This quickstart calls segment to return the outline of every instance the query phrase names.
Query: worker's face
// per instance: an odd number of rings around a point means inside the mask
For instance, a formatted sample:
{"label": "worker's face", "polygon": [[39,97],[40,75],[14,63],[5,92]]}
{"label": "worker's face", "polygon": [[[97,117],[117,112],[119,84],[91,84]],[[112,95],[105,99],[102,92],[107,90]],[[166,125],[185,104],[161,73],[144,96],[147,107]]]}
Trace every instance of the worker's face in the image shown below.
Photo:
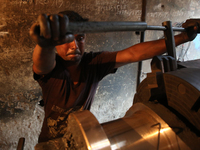
{"label": "worker's face", "polygon": [[72,43],[67,43],[60,45],[56,46],[57,51],[58,55],[64,59],[66,61],[74,62],[75,63],[80,62],[81,59],[84,52],[85,41],[86,35],[84,34],[76,34],[75,37],[74,41],[70,42]]}

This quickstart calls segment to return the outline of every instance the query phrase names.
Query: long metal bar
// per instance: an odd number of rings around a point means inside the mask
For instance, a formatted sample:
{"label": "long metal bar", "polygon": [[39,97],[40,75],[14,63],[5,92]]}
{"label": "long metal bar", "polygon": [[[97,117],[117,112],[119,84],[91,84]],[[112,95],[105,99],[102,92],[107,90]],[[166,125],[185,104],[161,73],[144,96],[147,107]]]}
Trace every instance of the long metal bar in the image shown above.
{"label": "long metal bar", "polygon": [[[141,81],[140,77],[141,79],[142,67],[143,62],[141,61],[138,62],[137,75],[136,89],[137,91],[137,88],[139,85]],[[142,0],[142,10],[141,21],[146,22],[146,10],[147,0]],[[140,37],[140,43],[144,42],[145,38],[145,31],[142,31]]]}
{"label": "long metal bar", "polygon": [[173,33],[171,21],[166,21],[161,24],[167,28],[168,29],[164,31],[165,38],[166,48],[167,46],[167,51],[168,55],[173,57],[175,60],[175,65],[177,68],[176,54],[176,50],[174,37],[174,33]]}
{"label": "long metal bar", "polygon": [[[124,22],[70,22],[69,25],[69,32],[71,32],[75,34],[78,33],[91,33],[104,32],[108,32],[125,31],[140,31],[144,32],[146,30],[159,30],[163,31],[166,30],[166,27],[162,26],[150,26],[145,22],[138,22],[130,21],[126,21]],[[178,31],[182,32],[186,30],[184,28],[172,27],[173,32],[174,31]]]}
{"label": "long metal bar", "polygon": [[[147,26],[146,30],[158,30],[165,31],[166,29],[166,27],[162,26]],[[181,32],[185,31],[185,29],[180,27],[172,27],[173,32],[174,31],[178,31]]]}

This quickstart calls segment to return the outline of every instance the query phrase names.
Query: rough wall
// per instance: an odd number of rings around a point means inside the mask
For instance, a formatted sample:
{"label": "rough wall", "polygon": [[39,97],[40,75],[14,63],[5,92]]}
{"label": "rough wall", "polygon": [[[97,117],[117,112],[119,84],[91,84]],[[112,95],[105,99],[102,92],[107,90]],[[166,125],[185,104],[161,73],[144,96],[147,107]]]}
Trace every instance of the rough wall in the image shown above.
{"label": "rough wall", "polygon": [[[32,60],[31,60],[33,49],[35,45],[31,40],[28,33],[30,27],[40,13],[57,13],[64,10],[72,10],[76,11],[91,21],[140,21],[142,1],[134,0],[113,0],[111,1],[97,0],[14,0],[1,0],[0,5],[0,56],[0,143],[0,149],[15,149],[19,138],[26,137],[25,149],[32,149],[36,143],[38,134],[39,134],[44,113],[41,108],[37,106],[37,101],[42,99],[41,89],[32,77]],[[129,107],[131,107],[135,90],[137,68],[137,64],[135,63],[119,68],[116,74],[107,76],[99,85],[91,111],[92,111],[100,122],[112,120],[123,116]],[[150,25],[161,25],[163,21],[170,20],[175,23],[180,23],[191,17],[198,17],[200,1],[196,0],[152,0],[147,2],[147,23]],[[139,36],[132,32],[120,32],[116,33],[95,33],[87,35],[87,42],[86,51],[117,51],[128,47],[139,42]],[[162,32],[147,31],[146,40],[152,40],[162,37]],[[196,57],[200,53],[195,48]]]}

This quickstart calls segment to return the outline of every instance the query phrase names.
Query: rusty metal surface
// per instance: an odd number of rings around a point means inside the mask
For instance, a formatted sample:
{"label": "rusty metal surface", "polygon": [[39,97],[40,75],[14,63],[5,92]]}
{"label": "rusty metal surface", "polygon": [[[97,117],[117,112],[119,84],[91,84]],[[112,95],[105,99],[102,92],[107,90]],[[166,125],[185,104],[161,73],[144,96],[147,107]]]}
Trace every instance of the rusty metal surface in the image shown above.
{"label": "rusty metal surface", "polygon": [[193,86],[199,91],[200,91],[200,81],[199,83],[200,77],[200,69],[196,68],[184,68],[182,69],[178,69],[180,70],[165,73],[164,76],[166,75],[170,75],[175,76],[182,79],[183,80],[187,82]]}
{"label": "rusty metal surface", "polygon": [[168,105],[184,117],[185,117],[184,121],[185,119],[191,123],[190,125],[192,130],[196,132],[196,134],[200,135],[200,109],[199,111],[200,106],[199,102],[200,96],[200,81],[199,83],[200,77],[200,69],[190,68],[185,68],[172,72],[168,72],[163,75],[165,83],[165,88],[167,97]]}

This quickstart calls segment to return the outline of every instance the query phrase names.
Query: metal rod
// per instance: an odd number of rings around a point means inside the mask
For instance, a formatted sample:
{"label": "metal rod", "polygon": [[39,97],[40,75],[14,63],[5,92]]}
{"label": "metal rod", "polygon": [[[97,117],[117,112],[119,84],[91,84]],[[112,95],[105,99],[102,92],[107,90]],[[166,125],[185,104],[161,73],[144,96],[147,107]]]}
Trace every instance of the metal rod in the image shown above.
{"label": "metal rod", "polygon": [[[124,22],[70,22],[69,25],[69,32],[71,32],[75,34],[78,33],[91,33],[104,32],[108,32],[125,31],[140,31],[144,32],[146,30],[162,30],[162,31],[166,30],[166,27],[162,26],[148,26],[146,22],[138,22],[130,21],[126,21]],[[186,30],[184,28],[172,27],[172,30],[175,31],[179,31],[181,32]]]}
{"label": "metal rod", "polygon": [[166,46],[168,55],[173,57],[175,60],[175,65],[177,69],[176,53],[175,41],[174,36],[174,35],[172,27],[171,21],[166,21],[161,24],[167,28],[168,29],[164,31],[165,39]]}
{"label": "metal rod", "polygon": [[69,31],[71,31],[73,33],[88,33],[105,32],[124,31],[144,31],[146,29],[147,25],[145,22],[70,22],[69,25]]}
{"label": "metal rod", "polygon": [[[146,30],[158,30],[165,31],[166,29],[166,27],[162,26],[147,26]],[[172,27],[173,32],[174,31],[178,31],[181,32],[185,31],[185,29],[180,27]]]}
{"label": "metal rod", "polygon": [[[141,61],[138,62],[137,75],[136,89],[137,91],[137,88],[139,85],[141,81],[142,66],[143,62]],[[146,22],[146,7],[147,3],[146,0],[142,0],[142,10],[141,21]],[[145,40],[145,31],[142,31],[141,34],[140,39],[140,43],[144,42]]]}

